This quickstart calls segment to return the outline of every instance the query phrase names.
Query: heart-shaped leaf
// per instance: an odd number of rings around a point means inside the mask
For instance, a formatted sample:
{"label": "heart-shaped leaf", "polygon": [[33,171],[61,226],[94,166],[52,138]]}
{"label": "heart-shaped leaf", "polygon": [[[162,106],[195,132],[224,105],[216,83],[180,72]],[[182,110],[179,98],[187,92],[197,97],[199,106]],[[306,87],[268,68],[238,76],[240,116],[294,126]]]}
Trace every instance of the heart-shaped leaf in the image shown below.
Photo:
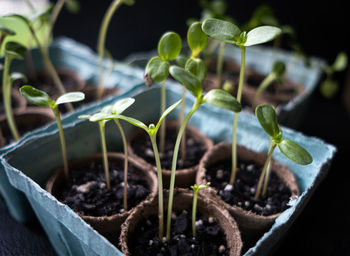
{"label": "heart-shaped leaf", "polygon": [[27,48],[21,44],[17,42],[11,41],[10,41],[6,43],[5,48],[5,54],[9,57],[15,59],[23,59],[26,51],[27,51]]}
{"label": "heart-shaped leaf", "polygon": [[202,87],[201,83],[197,77],[188,71],[180,67],[175,66],[171,66],[169,71],[171,75],[187,89],[196,97],[200,96],[202,91]]}
{"label": "heart-shaped leaf", "polygon": [[241,33],[240,29],[234,24],[226,21],[210,18],[204,21],[202,25],[202,30],[209,36],[220,41],[232,44],[236,44],[236,37]]}
{"label": "heart-shaped leaf", "polygon": [[232,111],[236,113],[240,112],[241,110],[241,105],[231,94],[224,90],[220,89],[212,89],[204,96],[203,101],[206,103],[222,108]]}
{"label": "heart-shaped leaf", "polygon": [[279,135],[281,131],[278,122],[276,113],[273,107],[269,105],[265,104],[262,104],[257,107],[255,111],[256,116],[260,124],[267,134],[268,134],[273,138]]}
{"label": "heart-shaped leaf", "polygon": [[121,114],[130,106],[135,102],[135,99],[133,98],[124,98],[115,102],[113,105],[112,113],[115,114]]}
{"label": "heart-shaped leaf", "polygon": [[56,105],[68,103],[81,101],[84,100],[85,96],[84,93],[80,92],[68,92],[70,93],[66,93],[57,98],[56,102],[55,103]]}
{"label": "heart-shaped leaf", "polygon": [[195,22],[189,27],[187,35],[188,44],[192,52],[192,56],[194,57],[198,57],[199,53],[204,50],[207,44],[208,38],[207,34],[204,33],[201,26],[202,26],[202,22]]}
{"label": "heart-shaped leaf", "polygon": [[36,89],[34,87],[27,85],[25,85],[20,88],[20,92],[23,97],[30,103],[39,106],[50,107],[52,102],[51,98],[49,96],[46,92]]}
{"label": "heart-shaped leaf", "polygon": [[207,72],[207,67],[204,61],[198,58],[191,58],[187,60],[185,67],[185,69],[189,71],[197,77],[201,83],[203,82],[206,76]]}
{"label": "heart-shaped leaf", "polygon": [[174,60],[179,54],[181,50],[182,45],[180,36],[177,33],[173,32],[166,32],[161,38],[158,44],[158,51],[159,55],[163,61],[167,61]]}
{"label": "heart-shaped leaf", "polygon": [[165,80],[168,77],[169,73],[169,69],[170,65],[168,61],[163,61],[159,56],[151,58],[147,64],[145,72],[146,74],[146,76],[150,76],[152,80],[153,81],[157,82],[161,82]]}
{"label": "heart-shaped leaf", "polygon": [[290,140],[286,139],[284,140],[278,144],[278,147],[282,154],[286,156],[287,158],[296,163],[302,165],[306,165],[312,163],[313,159],[311,155],[302,147],[298,144]]}
{"label": "heart-shaped leaf", "polygon": [[265,43],[270,41],[274,39],[281,34],[281,29],[276,27],[270,26],[262,26],[255,28],[248,32],[247,35],[247,39],[245,43],[244,42],[244,46],[250,46]]}

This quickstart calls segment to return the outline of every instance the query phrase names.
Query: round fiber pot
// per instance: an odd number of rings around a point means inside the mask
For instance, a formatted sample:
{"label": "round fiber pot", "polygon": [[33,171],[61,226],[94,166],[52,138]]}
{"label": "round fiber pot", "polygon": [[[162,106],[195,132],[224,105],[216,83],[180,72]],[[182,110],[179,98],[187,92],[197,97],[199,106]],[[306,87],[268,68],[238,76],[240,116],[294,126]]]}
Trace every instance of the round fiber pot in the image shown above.
{"label": "round fiber pot", "polygon": [[[128,201],[128,211],[119,211],[110,215],[102,216],[89,216],[76,210],[77,214],[89,224],[97,231],[108,239],[114,244],[118,243],[116,235],[120,230],[121,225],[133,210],[133,206]],[[145,167],[132,157],[128,157],[128,169],[133,168],[133,175],[136,175],[145,182],[148,190],[148,195],[141,201],[138,204],[145,202],[154,198],[157,192],[157,179],[155,174]],[[58,168],[47,182],[45,189],[59,200],[63,202],[62,193],[66,181],[64,175],[63,168]],[[102,165],[102,154],[96,154],[86,158],[75,160],[69,162],[69,170],[77,172],[83,170],[85,173],[91,165]],[[117,172],[124,172],[124,155],[119,153],[108,153],[108,159],[110,167],[111,187],[110,192],[105,188],[108,193],[113,193],[117,190],[112,190],[114,184],[112,181],[112,171],[114,172],[113,166],[119,166]],[[93,193],[93,191],[82,192],[84,196],[88,197],[88,193]],[[130,188],[130,173],[129,171],[128,176],[128,183]],[[105,179],[101,185],[101,183],[97,186],[105,185]],[[105,207],[102,204],[95,207]],[[85,184],[90,184],[94,181],[90,181]],[[100,201],[104,201],[103,195]],[[70,173],[71,179],[74,175]]]}
{"label": "round fiber pot", "polygon": [[[216,188],[212,187],[199,192],[210,194],[216,198],[216,202],[230,212],[237,222],[241,231],[244,242],[248,244],[256,241],[265,232],[271,227],[275,220],[281,213],[280,212],[267,216],[257,214],[252,211],[248,211],[239,206],[226,203],[218,193],[220,192]],[[208,169],[214,166],[218,166],[223,162],[227,162],[231,163],[231,144],[225,142],[221,142],[213,147],[202,159],[196,179],[196,184],[206,184],[208,181]],[[286,187],[289,190],[291,198],[296,199],[300,193],[294,176],[288,167],[272,160],[271,163],[271,175],[275,174],[282,182]],[[237,145],[238,157],[238,163],[243,162],[252,162],[262,167],[267,157],[266,154],[254,152],[242,146]],[[240,186],[243,184],[237,184],[237,176],[234,186]],[[269,186],[271,185],[273,179],[270,179]],[[229,176],[226,182],[229,183]],[[256,190],[256,184],[254,188]]]}
{"label": "round fiber pot", "polygon": [[[239,230],[235,221],[226,210],[214,203],[211,197],[203,196],[199,195],[197,203],[197,215],[196,219],[197,223],[200,218],[203,224],[207,220],[214,222],[219,226],[222,232],[222,236],[226,242],[224,248],[226,251],[226,255],[240,255],[242,244]],[[120,239],[121,250],[126,255],[133,255],[131,250],[136,249],[138,237],[141,233],[138,229],[142,222],[149,224],[151,230],[144,230],[143,235],[150,231],[152,236],[158,236],[158,224],[150,223],[149,220],[153,217],[157,220],[158,208],[158,198],[154,198],[153,200],[146,203],[135,209],[123,224]],[[174,193],[173,210],[178,217],[172,219],[173,226],[172,229],[173,236],[177,236],[174,226],[177,225],[176,219],[181,217],[182,214],[191,215],[192,211],[193,195],[193,191],[182,189],[175,189]],[[180,239],[186,234],[187,239],[192,239],[192,231],[188,232],[188,227],[191,231],[191,221],[190,219],[183,234],[180,234]],[[167,209],[168,199],[168,191],[164,191],[164,209]],[[197,227],[197,237],[200,237],[198,225]],[[170,245],[172,239],[176,240],[177,238],[170,237]],[[164,225],[164,235],[166,231],[166,225]],[[209,243],[210,241],[205,240],[204,243]],[[215,253],[215,255],[220,255],[219,253]],[[155,232],[151,232],[154,228]],[[163,218],[166,219],[166,214]]]}
{"label": "round fiber pot", "polygon": [[[195,127],[187,125],[185,131],[186,135],[186,149],[188,154],[192,147],[195,151],[194,157],[192,157],[194,164],[188,164],[188,166],[184,168],[179,166],[179,162],[181,161],[181,145],[179,151],[177,168],[176,172],[175,185],[178,187],[188,187],[194,183],[200,160],[204,155],[213,145],[213,143],[211,139],[202,133]],[[128,150],[130,154],[138,158],[146,166],[156,171],[156,168],[153,151],[149,137],[142,129],[138,129],[129,137],[128,144]],[[169,161],[167,161],[168,169],[164,163],[165,160],[160,153],[162,171],[163,183],[166,188],[169,186],[171,174],[171,165],[175,140],[174,141],[167,150],[167,144],[165,147],[165,152],[168,156]],[[175,120],[166,120],[166,136],[168,137],[171,132],[176,139],[178,129],[178,122]],[[136,143],[142,146],[142,150],[138,150],[135,146]],[[157,137],[158,149],[159,151],[159,140]],[[187,139],[191,139],[191,144]],[[158,135],[161,133],[158,130]]]}
{"label": "round fiber pot", "polygon": [[[21,96],[18,90],[19,89],[12,88],[11,93],[11,102],[13,111],[18,112],[23,111],[26,107],[27,103],[24,97]],[[0,90],[0,120],[4,119],[5,113],[5,109],[3,101],[3,97],[2,90]]]}
{"label": "round fiber pot", "polygon": [[[14,118],[20,135],[24,135],[26,133],[42,126],[50,122],[56,120],[52,112],[49,108],[33,107],[29,107],[22,111],[14,111]],[[15,141],[13,139],[7,122],[6,115],[2,115],[0,119],[0,148],[11,143]]]}

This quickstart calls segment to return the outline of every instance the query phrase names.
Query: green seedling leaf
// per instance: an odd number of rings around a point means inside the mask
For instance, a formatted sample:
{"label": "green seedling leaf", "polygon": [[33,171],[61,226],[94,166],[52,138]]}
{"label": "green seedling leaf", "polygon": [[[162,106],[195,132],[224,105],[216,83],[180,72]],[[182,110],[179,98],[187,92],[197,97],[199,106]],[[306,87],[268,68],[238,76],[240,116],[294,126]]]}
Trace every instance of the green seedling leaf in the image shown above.
{"label": "green seedling leaf", "polygon": [[255,28],[248,32],[246,41],[243,46],[250,46],[265,43],[270,41],[274,39],[281,34],[281,29],[276,27],[270,26],[262,26]]}
{"label": "green seedling leaf", "polygon": [[169,69],[170,65],[168,61],[163,61],[160,57],[156,56],[158,57],[153,57],[148,63],[146,67],[146,73],[145,77],[149,76],[152,80],[152,81],[159,82],[163,81],[168,77],[169,73]]}
{"label": "green seedling leaf", "polygon": [[208,36],[203,32],[202,27],[201,29],[202,23],[200,22],[195,22],[189,27],[187,35],[188,44],[192,52],[192,56],[194,57],[198,57],[199,53],[204,50],[207,44],[208,40]]}
{"label": "green seedling leaf", "polygon": [[158,51],[159,55],[163,61],[167,61],[174,60],[179,54],[181,50],[182,45],[180,36],[177,33],[173,32],[166,32],[161,38],[158,44]]}
{"label": "green seedling leaf", "polygon": [[206,76],[207,72],[207,67],[204,61],[198,58],[192,58],[188,59],[185,65],[185,69],[192,73],[193,74],[198,78],[201,83],[203,82]]}
{"label": "green seedling leaf", "polygon": [[192,186],[190,186],[192,190],[195,190],[193,191],[198,192],[200,189],[209,188],[209,185],[207,184],[202,184],[198,185],[196,184]]}
{"label": "green seedling leaf", "polygon": [[285,66],[284,62],[280,61],[276,61],[273,65],[272,69],[272,73],[275,75],[276,79],[280,79],[284,74],[286,70],[286,66]]}
{"label": "green seedling leaf", "polygon": [[134,118],[129,117],[121,115],[112,115],[109,117],[114,118],[121,119],[130,123],[133,125],[138,127],[144,130],[148,133],[148,131],[149,131],[147,126],[142,122]]}
{"label": "green seedling leaf", "polygon": [[68,103],[81,101],[84,100],[85,96],[84,93],[80,92],[68,92],[70,93],[66,93],[57,98],[56,102],[55,103],[56,105]]}
{"label": "green seedling leaf", "polygon": [[296,163],[302,165],[307,165],[311,163],[312,163],[313,159],[311,155],[302,147],[296,143],[290,140],[286,139],[277,145],[282,154],[286,156],[287,158]]}
{"label": "green seedling leaf", "polygon": [[77,14],[80,10],[80,5],[79,1],[75,0],[66,0],[65,2],[65,6],[68,11],[72,13]]}
{"label": "green seedling leaf", "polygon": [[186,63],[188,59],[184,56],[182,55],[178,55],[175,59],[176,64],[181,67],[184,68],[185,68]]}
{"label": "green seedling leaf", "polygon": [[338,82],[332,79],[328,78],[321,83],[320,87],[320,91],[324,97],[328,98],[329,99],[335,96],[337,93],[339,89],[339,85]]}
{"label": "green seedling leaf", "polygon": [[238,37],[241,33],[240,29],[235,25],[232,23],[212,18],[209,18],[204,21],[202,25],[202,29],[205,33],[211,37],[220,41],[232,44],[236,44],[237,35]]}
{"label": "green seedling leaf", "polygon": [[21,81],[25,83],[27,83],[28,79],[27,78],[24,74],[18,72],[14,72],[10,74],[10,78],[12,82]]}
{"label": "green seedling leaf", "polygon": [[123,3],[129,6],[133,5],[135,2],[135,0],[122,0]]}
{"label": "green seedling leaf", "polygon": [[94,122],[98,122],[112,119],[113,117],[114,116],[110,113],[106,113],[101,112],[97,113],[96,113],[92,115],[89,119],[89,121]]}
{"label": "green seedling leaf", "polygon": [[135,99],[133,98],[124,98],[117,101],[113,104],[112,113],[115,114],[121,114],[130,106],[135,102]]}
{"label": "green seedling leaf", "polygon": [[31,17],[30,17],[29,21],[32,23],[37,20],[39,20],[43,22],[48,22],[50,19],[51,14],[54,7],[54,5],[52,4],[50,4],[47,9],[44,10],[35,14]]}
{"label": "green seedling leaf", "polygon": [[31,24],[31,21],[26,17],[22,15],[18,14],[9,14],[2,17],[14,18],[20,20],[26,24],[28,26],[32,25]]}
{"label": "green seedling leaf", "polygon": [[256,116],[260,124],[266,133],[270,135],[273,138],[277,137],[281,132],[278,122],[276,113],[273,107],[269,105],[266,104],[262,104],[257,107],[255,111]]}
{"label": "green seedling leaf", "polygon": [[196,97],[200,96],[202,92],[202,86],[200,80],[194,75],[188,71],[182,68],[175,66],[171,66],[169,72],[170,70],[170,74]]}
{"label": "green seedling leaf", "polygon": [[161,124],[168,114],[172,112],[182,101],[182,99],[178,101],[177,102],[170,106],[164,111],[157,124],[153,131],[153,134],[157,132]]}
{"label": "green seedling leaf", "polygon": [[100,112],[102,113],[113,114],[113,105],[108,105],[104,107],[103,107]]}
{"label": "green seedling leaf", "polygon": [[20,88],[20,92],[23,97],[29,102],[35,105],[40,106],[47,107],[51,107],[52,102],[53,102],[47,93],[43,91],[34,88],[34,87],[27,85],[25,85]]}
{"label": "green seedling leaf", "polygon": [[4,34],[7,35],[12,36],[16,35],[16,32],[8,28],[1,25],[0,26],[0,34]]}
{"label": "green seedling leaf", "polygon": [[241,105],[231,94],[224,90],[220,89],[212,89],[204,96],[203,101],[206,103],[226,109],[234,112],[237,113],[241,111]]}
{"label": "green seedling leaf", "polygon": [[340,52],[337,56],[335,61],[332,66],[332,69],[337,72],[341,72],[342,71],[346,68],[348,60],[347,55],[345,52]]}
{"label": "green seedling leaf", "polygon": [[92,116],[93,115],[89,115],[85,114],[87,115],[79,115],[78,118],[80,119],[89,120]]}
{"label": "green seedling leaf", "polygon": [[26,51],[27,51],[26,47],[19,43],[18,42],[10,41],[11,42],[7,42],[5,46],[5,54],[11,58],[16,59],[23,59]]}

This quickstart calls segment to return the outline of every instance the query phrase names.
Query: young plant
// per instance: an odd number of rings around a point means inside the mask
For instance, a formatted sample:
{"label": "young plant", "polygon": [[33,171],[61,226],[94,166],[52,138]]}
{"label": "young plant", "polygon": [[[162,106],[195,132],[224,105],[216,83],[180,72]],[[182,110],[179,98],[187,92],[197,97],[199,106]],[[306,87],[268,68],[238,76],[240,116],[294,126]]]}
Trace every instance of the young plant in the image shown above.
{"label": "young plant", "polygon": [[337,92],[339,88],[338,82],[333,78],[334,74],[334,73],[341,72],[347,67],[348,59],[347,54],[344,52],[340,52],[337,56],[333,64],[331,65],[327,65],[324,67],[324,71],[326,75],[326,79],[321,83],[320,87],[320,91],[324,97],[329,98],[330,98],[334,97]]}
{"label": "young plant", "polygon": [[100,28],[99,32],[98,39],[97,49],[99,57],[99,79],[98,86],[97,99],[101,99],[103,95],[104,87],[103,61],[105,56],[107,55],[107,52],[105,48],[105,43],[107,31],[111,20],[116,10],[123,4],[129,5],[129,6],[133,5],[135,1],[133,0],[113,0],[110,5],[103,18]]}
{"label": "young plant", "polygon": [[[100,112],[93,115],[83,115],[78,117],[82,119],[87,119],[92,122],[98,122],[101,139],[103,158],[104,168],[106,179],[107,188],[110,189],[109,167],[108,160],[106,143],[105,136],[105,125],[110,119],[105,117],[115,114],[122,114],[127,108],[133,104],[135,100],[132,98],[127,98],[116,101],[113,105],[104,106]],[[129,209],[128,208],[127,199],[127,193],[128,181],[127,177],[128,173],[127,174],[128,166],[128,157],[127,144],[125,134],[123,129],[118,119],[114,117],[114,120],[118,127],[122,137],[124,152],[124,182],[123,201],[123,205],[125,210]]]}
{"label": "young plant", "polygon": [[[144,79],[147,86],[149,86],[154,82],[161,82],[161,104],[160,108],[161,110],[161,114],[165,112],[166,106],[166,88],[165,81],[169,74],[170,61],[175,60],[178,56],[181,50],[182,45],[180,36],[174,32],[168,32],[163,35],[159,41],[158,46],[158,55],[150,59],[146,66]],[[160,152],[163,154],[164,150],[166,127],[166,119],[161,126],[160,135],[160,140],[159,144]]]}
{"label": "young plant", "polygon": [[85,96],[83,92],[72,92],[64,94],[57,98],[57,100],[52,100],[46,92],[36,89],[33,86],[25,85],[20,88],[20,92],[23,97],[29,102],[35,105],[43,107],[49,107],[53,112],[55,116],[59,132],[63,162],[64,172],[65,178],[68,178],[69,174],[68,167],[67,153],[66,149],[66,145],[63,128],[61,122],[60,114],[58,108],[59,105],[62,104],[76,102],[84,100]]}
{"label": "young plant", "polygon": [[[269,105],[263,104],[257,107],[255,111],[256,116],[260,124],[264,130],[270,137],[271,143],[268,152],[267,158],[264,165],[257,187],[255,197],[257,200],[260,196],[265,197],[267,189],[270,173],[270,163],[274,150],[277,146],[282,154],[289,159],[294,162],[301,165],[307,165],[312,163],[313,159],[311,155],[302,147],[296,143],[288,139],[283,139],[283,135],[277,120],[277,116],[275,111],[273,107]],[[264,183],[263,191],[261,191],[263,183]]]}
{"label": "young plant", "polygon": [[286,68],[285,64],[281,61],[277,61],[273,64],[272,69],[268,76],[266,76],[259,86],[254,97],[252,106],[254,110],[255,109],[257,102],[261,95],[263,91],[267,89],[274,81],[276,81],[281,85],[283,85],[282,77],[285,73],[286,72]]}
{"label": "young plant", "polygon": [[196,237],[196,220],[197,202],[198,194],[200,189],[208,188],[209,186],[209,184],[200,184],[199,187],[196,183],[195,185],[191,186],[191,188],[194,192],[193,197],[192,216],[192,229],[193,237]]}
{"label": "young plant", "polygon": [[206,95],[202,95],[203,90],[201,81],[195,75],[188,71],[182,68],[175,66],[170,66],[170,74],[188,90],[196,97],[195,101],[191,109],[185,118],[183,123],[182,123],[177,136],[173,153],[170,184],[169,192],[169,196],[167,222],[167,230],[166,239],[169,240],[170,238],[171,224],[171,217],[173,202],[175,179],[175,175],[178,155],[181,139],[187,124],[192,116],[198,109],[202,104],[206,103],[226,109],[237,113],[241,111],[241,105],[232,95],[225,91],[221,89],[214,89],[209,91]]}
{"label": "young plant", "polygon": [[20,135],[17,128],[14,118],[11,102],[11,91],[12,85],[14,78],[10,74],[10,68],[11,64],[14,59],[22,59],[27,49],[22,45],[18,43],[10,41],[6,43],[5,48],[5,57],[3,71],[3,80],[2,84],[3,96],[3,101],[5,109],[5,113],[7,118],[8,125],[10,129],[12,135],[15,140],[19,140]]}
{"label": "young plant", "polygon": [[[243,32],[234,24],[229,22],[216,19],[207,19],[203,22],[202,27],[203,31],[209,36],[220,41],[238,46],[241,52],[241,64],[237,97],[236,97],[238,102],[241,102],[243,83],[244,79],[245,63],[245,51],[246,47],[260,44],[265,43],[274,39],[281,33],[281,29],[271,26],[263,26],[257,27],[253,29],[248,32],[244,31]],[[237,158],[236,135],[237,131],[238,114],[235,114],[233,124],[232,147],[232,166],[230,182],[231,186],[234,183],[237,169]]]}

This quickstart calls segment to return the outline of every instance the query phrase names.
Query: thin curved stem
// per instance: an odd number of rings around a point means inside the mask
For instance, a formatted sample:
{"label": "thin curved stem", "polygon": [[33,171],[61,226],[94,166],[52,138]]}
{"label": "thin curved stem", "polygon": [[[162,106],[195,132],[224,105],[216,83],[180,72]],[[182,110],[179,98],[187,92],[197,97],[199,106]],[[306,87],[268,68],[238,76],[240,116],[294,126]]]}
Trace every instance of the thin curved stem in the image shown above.
{"label": "thin curved stem", "polygon": [[[166,118],[164,118],[160,128],[160,144],[159,142],[160,152],[163,153],[164,153],[165,140],[166,134]],[[161,111],[160,116],[163,114],[166,108],[166,88],[165,81],[166,80],[162,81],[161,90]]]}
{"label": "thin curved stem", "polygon": [[152,135],[150,135],[150,137],[155,157],[157,169],[158,185],[158,208],[159,228],[159,239],[162,241],[164,230],[164,215],[163,196],[163,191],[162,174],[162,170],[156,140],[156,134]]}
{"label": "thin curved stem", "polygon": [[[235,180],[237,169],[237,145],[236,139],[237,129],[238,117],[239,113],[235,113],[234,118],[233,124],[232,141],[232,164],[231,171],[230,184],[233,185]],[[246,47],[242,46],[240,47],[241,53],[241,66],[240,71],[239,84],[237,93],[237,97],[236,97],[238,102],[241,102],[242,92],[244,79],[245,65],[245,48]]]}
{"label": "thin curved stem", "polygon": [[[181,127],[184,121],[185,112],[186,100],[186,89],[187,88],[183,87],[182,92],[182,101],[179,116],[179,120],[178,124],[180,128]],[[180,152],[181,156],[181,160],[184,161],[186,160],[186,134],[184,131],[184,133],[181,140],[181,148]]]}
{"label": "thin curved stem", "polygon": [[107,188],[109,191],[111,187],[110,183],[109,168],[109,167],[106,143],[105,136],[105,126],[104,121],[100,121],[99,124],[101,139],[102,150],[103,156],[103,162],[105,174]]}
{"label": "thin curved stem", "polygon": [[128,206],[127,201],[127,197],[128,179],[128,159],[127,142],[126,137],[123,129],[118,119],[114,119],[114,120],[118,127],[119,128],[123,143],[124,153],[124,192],[123,190],[124,196],[123,202],[124,206],[124,209],[127,210]]}
{"label": "thin curved stem", "polygon": [[274,74],[272,73],[270,73],[261,83],[258,88],[254,96],[252,107],[253,107],[253,110],[255,110],[257,103],[257,102],[260,97],[262,93],[275,79],[276,78]]}
{"label": "thin curved stem", "polygon": [[11,62],[11,58],[6,56],[5,58],[3,76],[3,99],[7,121],[10,130],[13,137],[16,141],[18,141],[20,137],[15,121],[11,103],[11,80],[9,77],[9,71]]}
{"label": "thin curved stem", "polygon": [[219,88],[221,88],[222,80],[223,61],[223,57],[225,48],[225,42],[220,42],[220,46],[218,56],[216,71],[218,80],[218,84]]}
{"label": "thin curved stem", "polygon": [[167,217],[167,226],[166,239],[168,240],[170,239],[171,223],[171,218],[173,202],[174,193],[175,179],[176,168],[178,156],[179,149],[182,136],[184,133],[187,124],[190,119],[197,109],[200,107],[201,103],[201,97],[198,97],[195,102],[192,108],[185,118],[183,123],[182,123],[178,133],[173,153],[172,165],[169,192],[168,208]]}
{"label": "thin curved stem", "polygon": [[193,198],[192,215],[192,229],[193,237],[196,237],[196,214],[197,204],[198,194],[198,190],[196,191],[194,191]]}

